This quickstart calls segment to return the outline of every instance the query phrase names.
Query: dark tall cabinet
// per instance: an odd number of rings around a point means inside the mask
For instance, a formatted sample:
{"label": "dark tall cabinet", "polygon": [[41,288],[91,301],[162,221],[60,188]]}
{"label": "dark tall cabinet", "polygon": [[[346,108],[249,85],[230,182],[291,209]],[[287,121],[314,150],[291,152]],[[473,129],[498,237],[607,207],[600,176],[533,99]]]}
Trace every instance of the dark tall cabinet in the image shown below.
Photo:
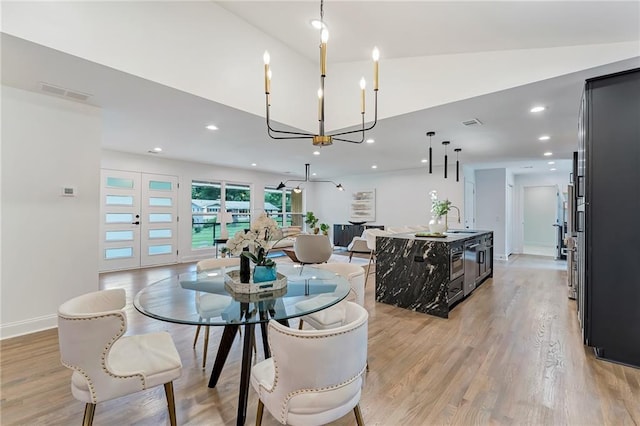
{"label": "dark tall cabinet", "polygon": [[578,169],[575,178],[575,187],[577,200],[576,227],[578,238],[578,310],[585,344],[595,348],[597,356],[605,359],[640,367],[640,132],[640,68],[587,80],[583,96],[579,125]]}

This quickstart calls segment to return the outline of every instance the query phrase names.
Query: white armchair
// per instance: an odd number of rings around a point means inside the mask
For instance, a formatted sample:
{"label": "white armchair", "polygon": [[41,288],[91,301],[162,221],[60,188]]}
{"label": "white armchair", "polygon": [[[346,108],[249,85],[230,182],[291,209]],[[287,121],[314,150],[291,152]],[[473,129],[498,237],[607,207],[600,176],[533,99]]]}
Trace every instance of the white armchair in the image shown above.
{"label": "white armchair", "polygon": [[347,249],[349,252],[349,262],[351,262],[354,253],[363,253],[370,254],[371,250],[368,248],[366,240],[366,228],[360,237],[354,237],[351,242],[347,247]]}
{"label": "white armchair", "polygon": [[324,235],[308,234],[301,234],[296,237],[294,245],[294,251],[297,258],[302,264],[308,264],[323,263],[329,260],[333,251],[332,245],[328,237]]}
{"label": "white armchair", "polygon": [[[302,317],[299,324],[299,329],[301,329],[305,320],[312,328],[321,330],[337,327],[343,325],[345,320],[345,308],[347,301],[352,301],[364,307],[365,282],[364,269],[360,266],[347,263],[326,263],[315,266],[318,268],[328,270],[340,275],[349,281],[351,287],[351,291],[347,299],[335,305],[317,312]],[[313,303],[313,300],[300,302],[296,306],[300,306],[308,303]]]}
{"label": "white armchair", "polygon": [[358,425],[363,425],[359,404],[367,360],[367,334],[368,314],[364,308],[352,302],[347,302],[346,307],[345,325],[329,330],[293,330],[272,320],[269,324],[268,338],[271,349],[272,357],[255,365],[251,372],[251,383],[259,398],[256,425],[261,425],[264,407],[282,424],[312,426],[325,424],[340,418],[354,410]]}
{"label": "white armchair", "polygon": [[86,404],[84,414],[83,425],[92,425],[96,404],[163,384],[167,400],[171,425],[176,426],[175,405],[173,391],[173,381],[181,376],[181,360],[171,337],[168,333],[162,332],[131,336],[123,336],[127,329],[127,320],[124,310],[126,300],[124,288],[94,292],[80,296],[63,303],[58,310],[59,343],[62,363],[65,367],[74,370],[71,380],[71,388],[73,396]]}

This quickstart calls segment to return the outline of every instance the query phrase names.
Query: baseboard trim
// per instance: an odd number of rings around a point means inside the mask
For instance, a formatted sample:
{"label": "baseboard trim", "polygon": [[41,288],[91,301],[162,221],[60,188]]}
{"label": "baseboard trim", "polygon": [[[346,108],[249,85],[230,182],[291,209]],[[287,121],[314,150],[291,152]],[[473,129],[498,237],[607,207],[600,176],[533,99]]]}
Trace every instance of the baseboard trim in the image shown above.
{"label": "baseboard trim", "polygon": [[19,336],[49,329],[57,327],[57,315],[55,314],[19,321],[18,321],[0,325],[0,340]]}

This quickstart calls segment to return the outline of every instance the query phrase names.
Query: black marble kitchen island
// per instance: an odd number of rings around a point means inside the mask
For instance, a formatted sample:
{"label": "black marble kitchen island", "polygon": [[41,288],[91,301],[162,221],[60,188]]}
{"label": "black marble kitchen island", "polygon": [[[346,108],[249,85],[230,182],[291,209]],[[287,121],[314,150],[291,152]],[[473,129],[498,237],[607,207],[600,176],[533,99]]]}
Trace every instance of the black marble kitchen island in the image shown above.
{"label": "black marble kitchen island", "polygon": [[473,241],[490,234],[492,239],[492,231],[466,231],[462,233],[452,233],[443,238],[418,237],[410,233],[378,236],[376,242],[376,301],[448,319],[450,305],[449,301],[450,267],[450,253],[452,247],[463,247],[466,241]]}

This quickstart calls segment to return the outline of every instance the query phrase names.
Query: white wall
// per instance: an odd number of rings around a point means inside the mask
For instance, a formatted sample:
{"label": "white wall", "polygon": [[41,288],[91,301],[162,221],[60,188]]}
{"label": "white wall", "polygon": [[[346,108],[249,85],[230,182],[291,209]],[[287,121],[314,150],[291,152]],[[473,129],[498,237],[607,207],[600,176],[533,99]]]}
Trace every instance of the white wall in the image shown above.
{"label": "white wall", "polygon": [[169,175],[177,176],[180,187],[178,214],[181,218],[178,227],[178,247],[179,253],[178,262],[186,262],[211,257],[215,252],[213,248],[205,248],[194,250],[191,247],[191,184],[193,180],[206,181],[223,181],[235,183],[251,184],[253,197],[251,201],[253,213],[261,212],[263,208],[265,186],[275,187],[283,180],[290,178],[285,175],[280,175],[257,172],[252,170],[233,168],[181,161],[165,159],[158,155],[139,155],[113,151],[102,150],[101,167],[109,169]]}
{"label": "white wall", "polygon": [[476,184],[476,228],[482,230],[490,230],[494,232],[494,258],[506,260],[508,256],[506,249],[506,200],[507,172],[505,168],[497,169],[476,170],[475,174]]}
{"label": "white wall", "polygon": [[[53,97],[2,86],[2,202],[1,231],[2,241],[0,289],[1,297],[0,335],[4,338],[55,326],[57,322],[56,311],[62,302],[77,295],[98,289],[97,267],[99,199],[98,195],[101,130],[101,112],[98,108]],[[77,197],[63,197],[60,192],[63,186],[74,186],[77,190]]]}
{"label": "white wall", "polygon": [[[426,225],[431,218],[431,203],[429,195],[430,190],[436,190],[440,199],[448,199],[464,213],[464,176],[460,176],[460,181],[456,183],[455,176],[444,179],[442,167],[434,167],[433,174],[429,174],[426,168],[414,169],[395,172],[375,173],[344,177],[339,180],[345,188],[344,192],[337,191],[333,185],[322,183],[314,184],[313,192],[307,200],[307,209],[314,211],[321,222],[331,224],[348,224],[352,192],[364,190],[376,189],[376,218],[375,223],[387,226]],[[453,209],[449,215],[449,228],[463,228],[463,223],[457,224],[457,213]]]}

